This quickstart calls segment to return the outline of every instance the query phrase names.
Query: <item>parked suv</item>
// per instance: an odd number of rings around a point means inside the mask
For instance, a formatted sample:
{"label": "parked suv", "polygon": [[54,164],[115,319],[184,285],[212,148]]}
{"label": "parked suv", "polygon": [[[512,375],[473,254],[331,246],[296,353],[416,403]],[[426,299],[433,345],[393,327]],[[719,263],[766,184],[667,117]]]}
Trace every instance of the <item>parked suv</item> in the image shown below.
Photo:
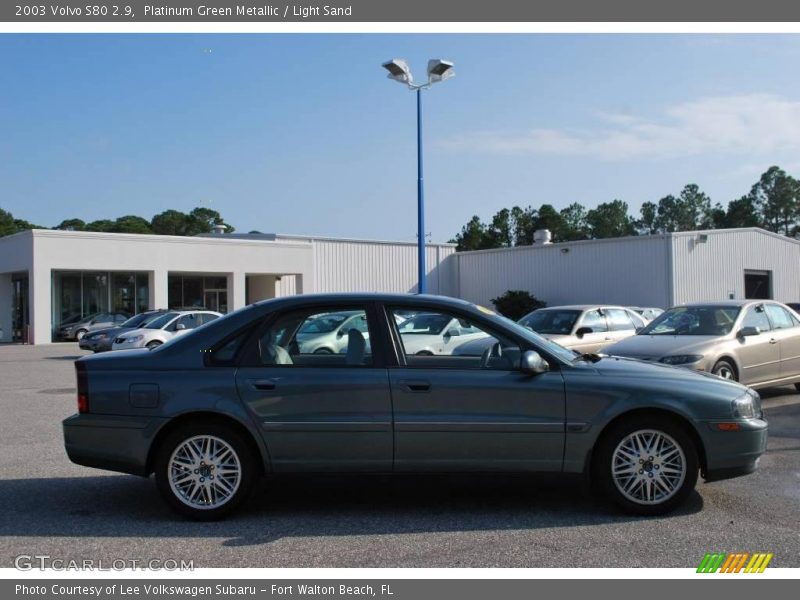
{"label": "parked suv", "polygon": [[207,311],[170,311],[152,320],[142,327],[122,334],[116,337],[112,345],[112,350],[124,350],[141,348],[154,349],[176,336],[186,333],[221,316],[219,312]]}

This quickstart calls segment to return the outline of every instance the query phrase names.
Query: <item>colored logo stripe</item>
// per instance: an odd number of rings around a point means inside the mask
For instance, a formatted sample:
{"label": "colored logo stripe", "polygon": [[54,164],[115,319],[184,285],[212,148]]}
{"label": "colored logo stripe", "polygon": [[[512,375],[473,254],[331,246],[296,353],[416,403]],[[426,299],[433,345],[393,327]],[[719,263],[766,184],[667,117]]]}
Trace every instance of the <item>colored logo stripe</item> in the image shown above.
{"label": "colored logo stripe", "polygon": [[773,553],[756,553],[752,554],[748,553],[706,553],[697,569],[697,573],[738,573],[744,569],[744,573],[763,573],[773,557]]}

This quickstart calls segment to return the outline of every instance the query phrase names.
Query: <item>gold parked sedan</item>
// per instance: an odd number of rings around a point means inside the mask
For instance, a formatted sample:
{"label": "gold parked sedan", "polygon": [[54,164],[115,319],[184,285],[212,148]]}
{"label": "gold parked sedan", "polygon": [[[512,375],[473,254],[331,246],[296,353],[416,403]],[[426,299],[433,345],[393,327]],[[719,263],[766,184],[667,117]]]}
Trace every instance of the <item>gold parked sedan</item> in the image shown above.
{"label": "gold parked sedan", "polygon": [[635,358],[710,372],[723,378],[735,380],[755,388],[760,388],[794,383],[800,390],[800,320],[796,314],[781,303],[763,300],[740,300],[679,306],[666,311],[636,335],[606,348],[605,352],[610,355]]}
{"label": "gold parked sedan", "polygon": [[609,345],[633,335],[645,326],[646,322],[643,318],[632,310],[621,306],[569,305],[538,309],[522,317],[518,323],[550,340],[570,349],[583,353],[595,353]]}

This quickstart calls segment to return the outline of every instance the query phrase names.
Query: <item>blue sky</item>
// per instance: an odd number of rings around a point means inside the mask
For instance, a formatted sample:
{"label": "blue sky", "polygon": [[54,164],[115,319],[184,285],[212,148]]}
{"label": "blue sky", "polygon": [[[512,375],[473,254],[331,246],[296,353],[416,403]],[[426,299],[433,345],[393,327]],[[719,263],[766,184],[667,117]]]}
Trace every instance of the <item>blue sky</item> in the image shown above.
{"label": "blue sky", "polygon": [[455,60],[457,76],[424,94],[427,228],[435,241],[447,241],[475,213],[486,219],[505,206],[551,203],[559,209],[576,200],[589,207],[619,197],[637,211],[640,204],[696,183],[722,204],[747,192],[760,173],[774,163],[800,174],[800,79],[796,78],[800,36],[751,35],[208,35],[0,35],[0,206],[22,218],[48,226],[74,216],[87,221],[133,214],[149,217],[170,207],[186,211],[200,204],[217,210],[239,230],[411,240],[416,236],[415,108],[413,95],[385,77],[379,63],[391,57],[404,57],[421,74],[430,56]]}

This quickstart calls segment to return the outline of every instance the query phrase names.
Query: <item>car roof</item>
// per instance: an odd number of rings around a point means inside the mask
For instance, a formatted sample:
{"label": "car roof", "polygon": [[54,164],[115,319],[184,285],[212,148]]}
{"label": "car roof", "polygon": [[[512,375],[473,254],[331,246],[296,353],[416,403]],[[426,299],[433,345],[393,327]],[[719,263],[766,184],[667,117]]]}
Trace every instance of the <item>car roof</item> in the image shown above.
{"label": "car roof", "polygon": [[583,310],[588,310],[601,308],[604,309],[625,309],[630,307],[620,306],[622,305],[604,304],[576,304],[572,305],[563,305],[543,307],[543,308],[538,310],[560,309]]}
{"label": "car roof", "polygon": [[451,297],[429,294],[368,293],[315,293],[313,294],[303,294],[263,300],[255,303],[258,307],[268,304],[302,304],[318,302],[323,303],[371,302],[375,301],[387,303],[412,304],[416,303],[421,304],[447,304],[457,307],[472,307],[477,306],[469,301]]}
{"label": "car roof", "polygon": [[753,304],[767,303],[780,304],[778,301],[767,299],[748,299],[730,300],[726,299],[726,300],[703,302],[684,303],[676,306],[677,307],[692,307],[715,306],[743,307]]}

